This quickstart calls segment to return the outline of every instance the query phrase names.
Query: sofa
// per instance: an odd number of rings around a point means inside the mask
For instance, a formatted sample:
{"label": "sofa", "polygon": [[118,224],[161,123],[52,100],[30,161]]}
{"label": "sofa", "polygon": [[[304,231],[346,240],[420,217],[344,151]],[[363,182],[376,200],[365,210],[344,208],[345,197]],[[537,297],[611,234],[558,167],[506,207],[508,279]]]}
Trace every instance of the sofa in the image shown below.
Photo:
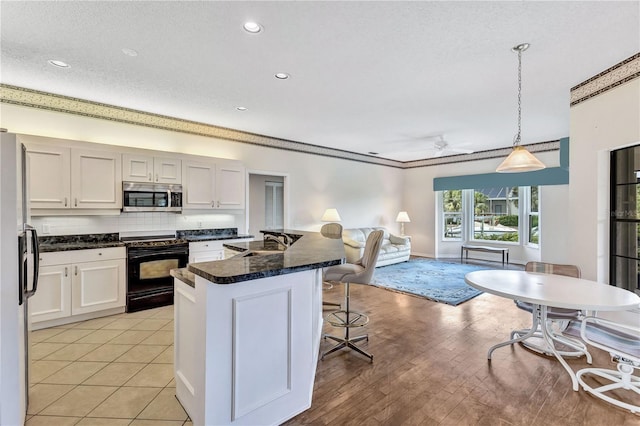
{"label": "sofa", "polygon": [[409,237],[403,237],[390,234],[384,227],[371,227],[367,228],[362,228],[344,229],[342,234],[347,263],[355,263],[363,256],[366,240],[370,233],[375,230],[383,230],[384,234],[382,243],[376,266],[377,267],[408,261],[411,253],[411,242]]}

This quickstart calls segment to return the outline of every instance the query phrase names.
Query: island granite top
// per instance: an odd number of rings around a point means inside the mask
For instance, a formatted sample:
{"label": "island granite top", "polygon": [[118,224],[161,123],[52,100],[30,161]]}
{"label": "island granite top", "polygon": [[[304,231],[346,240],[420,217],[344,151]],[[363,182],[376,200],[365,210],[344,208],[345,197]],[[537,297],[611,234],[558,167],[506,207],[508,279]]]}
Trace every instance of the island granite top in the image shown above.
{"label": "island granite top", "polygon": [[[229,284],[326,267],[343,263],[345,255],[342,239],[328,238],[317,232],[313,232],[281,229],[277,230],[260,231],[266,234],[278,235],[285,234],[289,235],[295,242],[285,250],[271,254],[265,254],[244,257],[240,255],[224,260],[189,264],[187,268],[191,272],[216,284]],[[264,241],[227,243],[225,246],[240,252],[248,250],[273,249],[270,245],[271,241],[267,241],[266,248]]]}

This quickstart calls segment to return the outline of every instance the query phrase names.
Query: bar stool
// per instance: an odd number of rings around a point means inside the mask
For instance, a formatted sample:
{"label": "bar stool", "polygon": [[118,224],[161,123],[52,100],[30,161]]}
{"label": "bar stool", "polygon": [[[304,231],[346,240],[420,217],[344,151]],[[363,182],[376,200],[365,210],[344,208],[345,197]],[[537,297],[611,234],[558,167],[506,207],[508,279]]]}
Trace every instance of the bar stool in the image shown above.
{"label": "bar stool", "polygon": [[353,264],[347,263],[330,267],[325,270],[324,280],[338,281],[343,282],[345,287],[345,309],[332,312],[325,318],[332,326],[345,328],[345,337],[339,337],[327,334],[322,337],[338,342],[335,346],[322,354],[321,359],[330,354],[344,348],[351,349],[363,355],[373,362],[373,355],[356,346],[355,342],[368,339],[368,335],[350,337],[350,329],[356,327],[362,327],[369,323],[369,318],[364,314],[350,310],[350,283],[370,284],[374,272],[383,237],[383,230],[377,230],[370,233],[367,239],[363,256],[359,261]]}

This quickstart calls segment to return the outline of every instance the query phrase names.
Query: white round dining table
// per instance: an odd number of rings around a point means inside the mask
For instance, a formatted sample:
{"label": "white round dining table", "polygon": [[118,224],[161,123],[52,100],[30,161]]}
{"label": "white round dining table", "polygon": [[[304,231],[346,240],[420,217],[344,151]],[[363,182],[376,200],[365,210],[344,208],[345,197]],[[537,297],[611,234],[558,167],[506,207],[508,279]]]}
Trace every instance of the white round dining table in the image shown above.
{"label": "white round dining table", "polygon": [[584,311],[620,311],[640,307],[640,297],[633,292],[613,286],[584,279],[558,275],[511,270],[481,270],[468,273],[465,277],[465,282],[478,290],[510,299],[528,302],[534,305],[533,319],[534,323],[530,334],[521,336],[495,345],[489,349],[488,360],[495,349],[525,340],[532,334],[539,324],[545,341],[553,354],[560,362],[571,377],[574,391],[578,391],[578,383],[576,375],[556,349],[548,327],[547,314],[547,307],[555,307],[573,309]]}

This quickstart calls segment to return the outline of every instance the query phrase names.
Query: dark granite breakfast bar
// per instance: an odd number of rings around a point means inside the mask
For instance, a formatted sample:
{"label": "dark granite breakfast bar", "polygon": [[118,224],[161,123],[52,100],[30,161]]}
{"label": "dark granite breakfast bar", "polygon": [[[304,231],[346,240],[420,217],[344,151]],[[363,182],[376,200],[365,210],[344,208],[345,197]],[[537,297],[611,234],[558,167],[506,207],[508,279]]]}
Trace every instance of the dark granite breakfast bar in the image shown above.
{"label": "dark granite breakfast bar", "polygon": [[328,238],[317,232],[312,232],[283,229],[277,230],[260,231],[267,235],[277,236],[286,235],[294,242],[286,249],[273,240],[268,240],[223,244],[227,248],[238,251],[238,255],[226,260],[189,264],[188,270],[196,275],[200,276],[216,284],[229,284],[273,276],[320,268],[340,264],[344,261],[344,247],[341,239]]}

